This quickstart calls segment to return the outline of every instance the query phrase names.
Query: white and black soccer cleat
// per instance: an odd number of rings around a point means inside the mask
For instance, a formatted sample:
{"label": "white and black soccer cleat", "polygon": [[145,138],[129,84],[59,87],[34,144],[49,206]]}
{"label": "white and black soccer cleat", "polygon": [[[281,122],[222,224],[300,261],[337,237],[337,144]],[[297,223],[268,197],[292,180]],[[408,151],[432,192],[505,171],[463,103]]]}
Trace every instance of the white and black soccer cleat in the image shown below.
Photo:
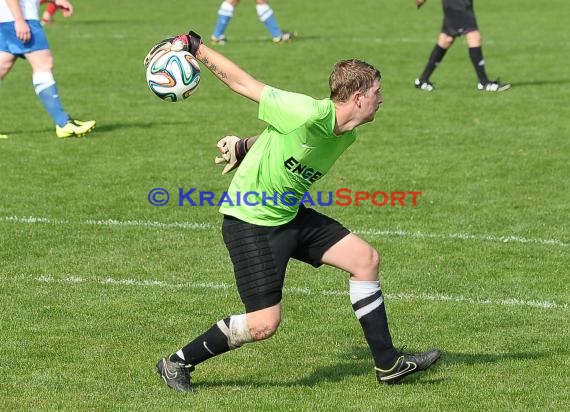
{"label": "white and black soccer cleat", "polygon": [[419,354],[413,354],[400,352],[400,356],[393,367],[387,371],[376,367],[376,376],[379,383],[392,384],[399,382],[407,376],[427,369],[437,361],[441,357],[442,353],[439,349],[435,349]]}
{"label": "white and black soccer cleat", "polygon": [[434,87],[432,83],[428,81],[424,81],[417,78],[414,82],[414,84],[415,88],[426,91],[430,92],[434,90]]}
{"label": "white and black soccer cleat", "polygon": [[511,84],[505,83],[501,83],[497,80],[495,81],[490,81],[485,84],[479,83],[478,82],[477,88],[479,91],[494,92],[500,92],[505,91],[511,88]]}
{"label": "white and black soccer cleat", "polygon": [[167,358],[163,358],[156,365],[155,371],[164,381],[169,387],[177,391],[184,392],[193,392],[194,390],[190,380],[190,373],[194,370],[193,366],[171,361]]}

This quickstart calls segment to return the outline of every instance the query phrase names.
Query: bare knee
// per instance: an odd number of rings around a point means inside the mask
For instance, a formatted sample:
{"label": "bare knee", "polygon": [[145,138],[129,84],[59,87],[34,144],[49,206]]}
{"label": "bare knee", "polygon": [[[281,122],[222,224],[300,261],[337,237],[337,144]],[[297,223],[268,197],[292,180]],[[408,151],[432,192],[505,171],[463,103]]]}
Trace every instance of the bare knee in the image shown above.
{"label": "bare knee", "polygon": [[39,62],[33,66],[32,67],[33,72],[53,72],[54,67],[54,63],[52,58],[50,58],[43,61]]}
{"label": "bare knee", "polygon": [[25,55],[26,59],[31,66],[34,73],[45,72],[52,72],[54,67],[54,62],[53,57],[50,50],[46,50],[48,49],[29,53]]}
{"label": "bare knee", "polygon": [[365,253],[359,259],[359,263],[357,268],[351,274],[351,278],[354,280],[360,280],[365,281],[378,280],[378,275],[380,267],[381,261],[381,257],[378,251],[371,247],[369,247]]}
{"label": "bare knee", "polygon": [[476,47],[480,47],[482,43],[482,37],[480,31],[474,31],[467,33],[466,36],[467,43],[469,48]]}
{"label": "bare knee", "polygon": [[371,247],[369,253],[367,265],[368,265],[368,271],[376,274],[376,279],[380,268],[381,260],[381,256],[379,252],[375,249]]}
{"label": "bare knee", "polygon": [[326,251],[322,256],[321,263],[333,266],[348,272],[353,280],[370,281],[378,280],[378,273],[380,265],[380,254],[369,244],[352,233],[342,239]]}
{"label": "bare knee", "polygon": [[280,319],[259,319],[252,323],[248,323],[250,333],[253,340],[256,341],[267,339],[274,335],[278,328],[280,323]]}
{"label": "bare knee", "polygon": [[13,66],[15,62],[15,58],[11,58],[13,59],[4,59],[0,60],[0,80],[3,80],[9,72]]}
{"label": "bare knee", "polygon": [[8,67],[4,65],[0,65],[0,81],[4,79],[10,70],[11,66],[9,67]]}
{"label": "bare knee", "polygon": [[267,339],[274,335],[278,328],[281,320],[281,305],[278,304],[271,307],[257,311],[248,313],[246,315],[249,332],[253,341],[257,341]]}
{"label": "bare knee", "polygon": [[455,38],[444,33],[441,33],[439,37],[437,42],[440,47],[444,49],[448,49],[454,42]]}

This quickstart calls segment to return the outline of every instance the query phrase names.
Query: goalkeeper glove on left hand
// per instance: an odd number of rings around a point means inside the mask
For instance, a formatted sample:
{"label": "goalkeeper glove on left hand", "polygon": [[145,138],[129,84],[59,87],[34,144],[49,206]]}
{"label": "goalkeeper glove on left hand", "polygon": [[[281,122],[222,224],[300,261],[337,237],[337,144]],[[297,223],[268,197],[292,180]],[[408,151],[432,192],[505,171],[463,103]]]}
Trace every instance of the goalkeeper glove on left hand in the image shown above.
{"label": "goalkeeper glove on left hand", "polygon": [[221,156],[218,156],[214,159],[216,164],[220,164],[227,163],[222,172],[222,175],[226,174],[238,167],[248,151],[248,141],[250,138],[241,139],[235,136],[226,136],[218,141],[217,146]]}

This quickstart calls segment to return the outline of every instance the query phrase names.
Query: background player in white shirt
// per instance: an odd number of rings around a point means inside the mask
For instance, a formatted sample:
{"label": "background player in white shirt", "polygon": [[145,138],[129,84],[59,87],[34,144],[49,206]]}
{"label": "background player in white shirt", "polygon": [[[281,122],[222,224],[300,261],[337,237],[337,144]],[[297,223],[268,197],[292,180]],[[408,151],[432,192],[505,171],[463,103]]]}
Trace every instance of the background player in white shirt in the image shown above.
{"label": "background player in white shirt", "polygon": [[[63,108],[52,72],[53,68],[53,59],[46,36],[39,20],[39,0],[0,0],[0,82],[6,77],[19,57],[24,58],[31,64],[33,74],[32,81],[37,95],[56,125],[56,135],[61,138],[72,137],[78,137],[90,132],[95,126],[95,121],[81,121],[72,119]],[[53,0],[54,4],[60,7],[65,18],[73,14],[73,8],[69,0]]]}

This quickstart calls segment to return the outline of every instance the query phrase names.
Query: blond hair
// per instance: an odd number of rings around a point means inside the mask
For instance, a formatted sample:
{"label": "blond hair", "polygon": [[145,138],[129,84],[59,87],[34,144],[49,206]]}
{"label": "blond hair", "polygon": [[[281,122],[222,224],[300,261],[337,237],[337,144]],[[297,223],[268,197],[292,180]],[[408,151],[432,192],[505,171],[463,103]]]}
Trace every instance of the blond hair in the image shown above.
{"label": "blond hair", "polygon": [[358,91],[365,93],[372,87],[375,80],[380,80],[381,76],[380,71],[373,66],[363,61],[354,59],[342,60],[336,63],[329,77],[330,97],[333,101],[340,102],[346,102],[352,94]]}

